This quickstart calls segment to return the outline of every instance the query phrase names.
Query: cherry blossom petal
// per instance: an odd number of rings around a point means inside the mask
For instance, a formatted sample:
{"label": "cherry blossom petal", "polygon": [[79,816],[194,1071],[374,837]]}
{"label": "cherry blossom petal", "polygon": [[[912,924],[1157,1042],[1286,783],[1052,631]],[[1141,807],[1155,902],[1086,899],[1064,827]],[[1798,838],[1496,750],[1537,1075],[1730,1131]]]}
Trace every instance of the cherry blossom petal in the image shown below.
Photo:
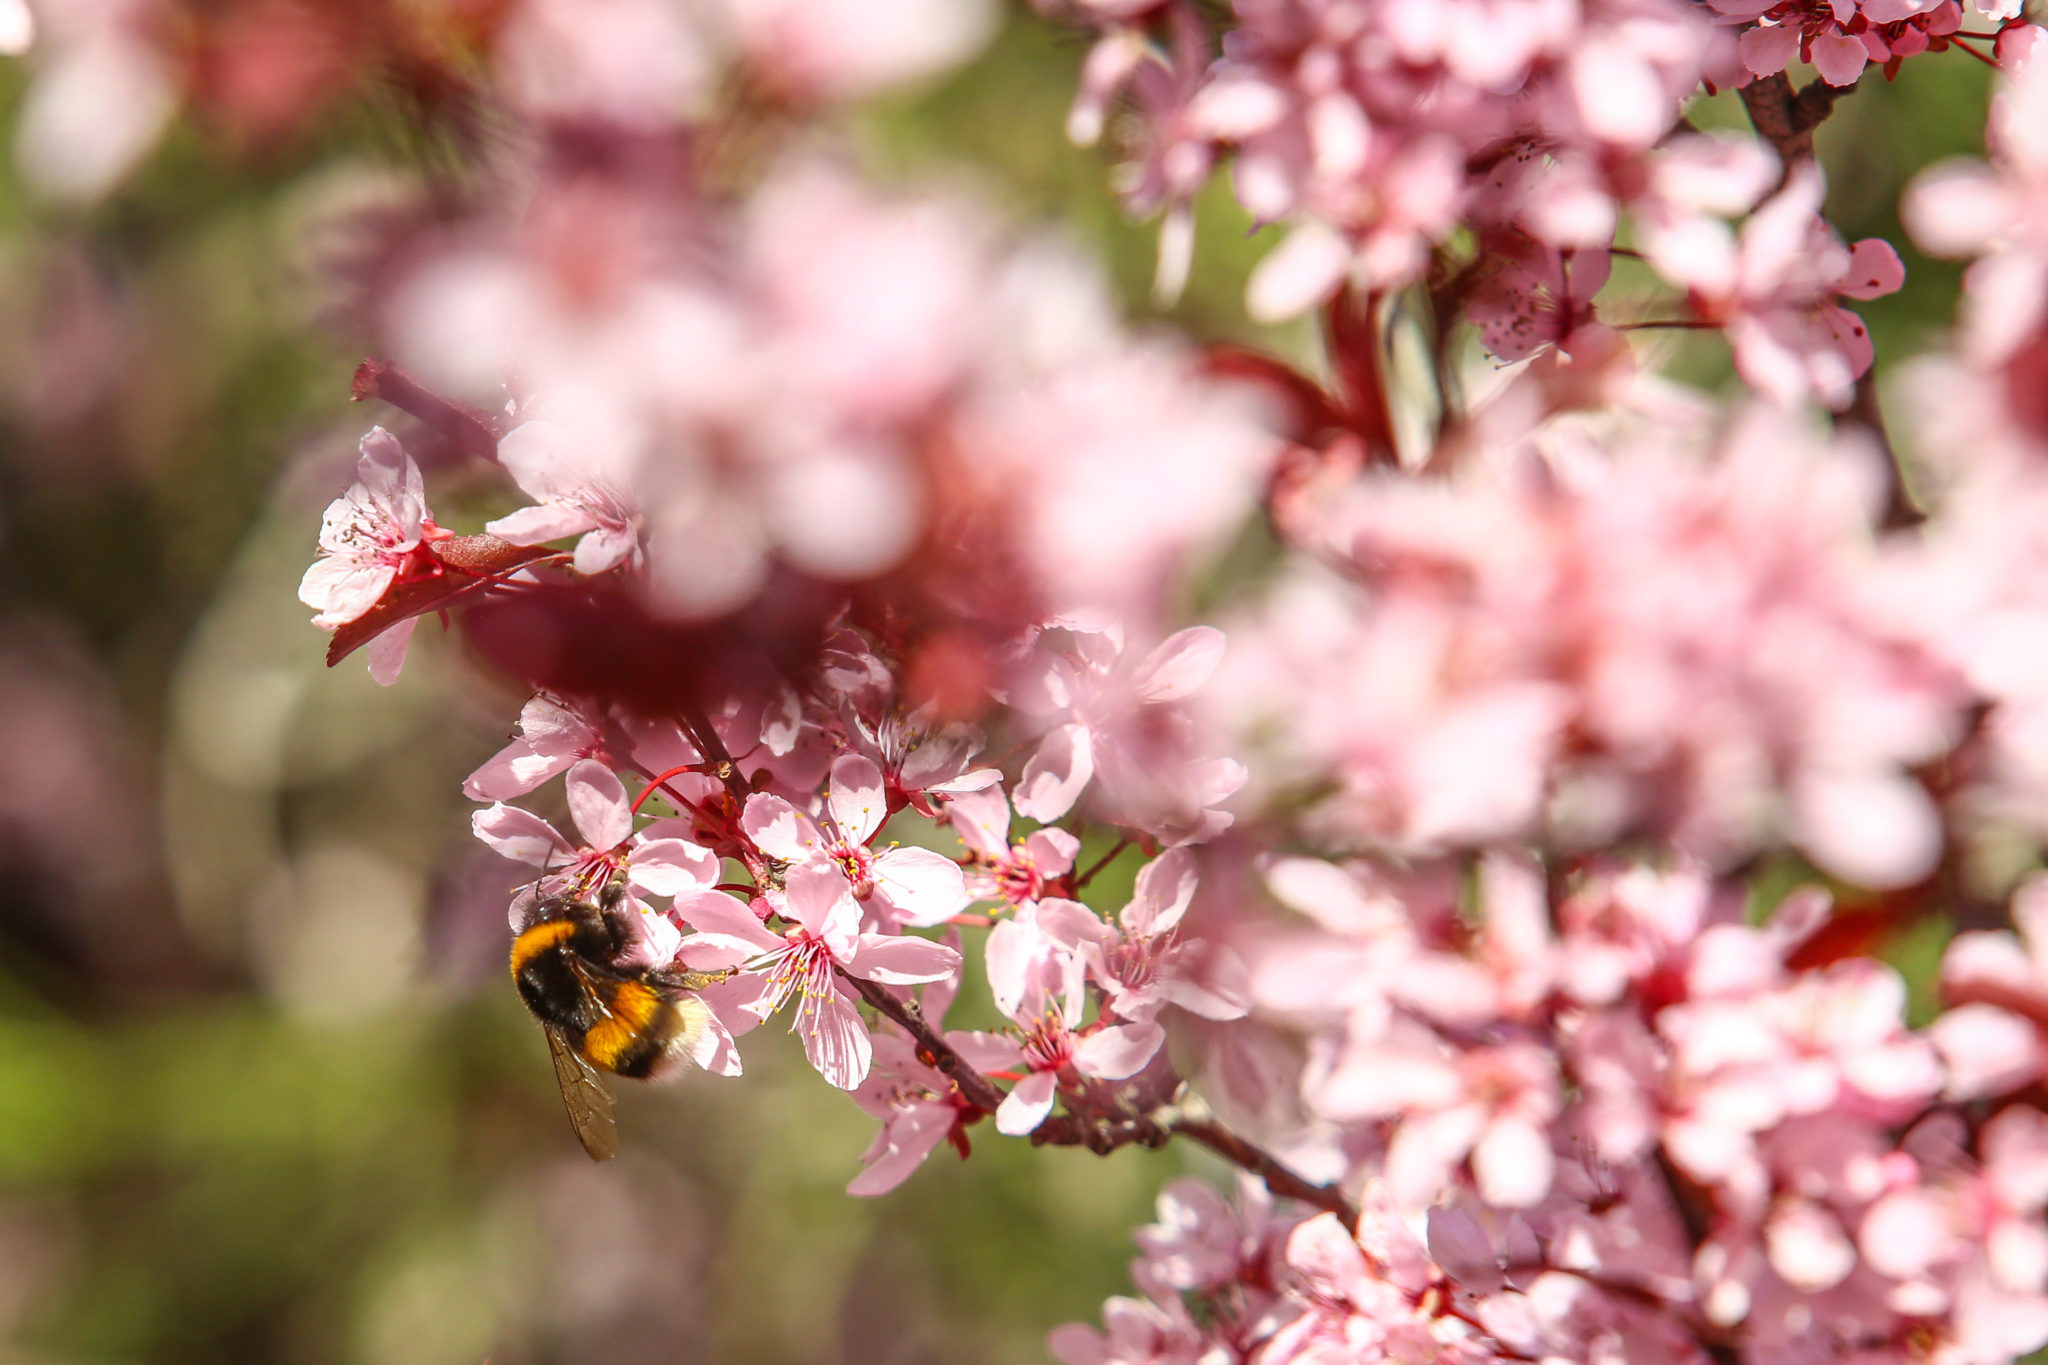
{"label": "cherry blossom petal", "polygon": [[1981,162],[1954,160],[1938,163],[1919,175],[1909,186],[1900,203],[1901,218],[1915,242],[1928,254],[1946,257],[1962,257],[1977,254],[2009,232],[2021,209],[2004,180]]}
{"label": "cherry blossom petal", "polygon": [[1431,1257],[1467,1291],[1481,1295],[1496,1292],[1505,1284],[1498,1257],[1486,1235],[1472,1215],[1464,1209],[1438,1205],[1430,1208],[1427,1217],[1427,1244]]}
{"label": "cherry blossom petal", "polygon": [[671,905],[673,913],[702,935],[720,937],[744,944],[755,953],[774,950],[784,946],[785,940],[765,926],[754,912],[731,895],[712,891],[686,891],[677,895]]}
{"label": "cherry blossom petal", "polygon": [[961,965],[961,954],[952,947],[919,937],[863,934],[847,968],[852,975],[883,984],[908,984],[941,980],[952,974]]}
{"label": "cherry blossom petal", "polygon": [[391,686],[397,681],[406,659],[410,640],[419,620],[411,616],[377,635],[366,648],[367,667],[372,679],[381,686]]}
{"label": "cherry blossom petal", "polygon": [[1067,830],[1055,827],[1049,827],[1035,831],[1024,840],[1024,848],[1043,877],[1056,880],[1072,869],[1080,847],[1080,840]]}
{"label": "cherry blossom petal", "polygon": [[1062,898],[1047,897],[1037,902],[1035,921],[1040,931],[1060,946],[1077,952],[1087,945],[1103,952],[1117,944],[1119,934],[1092,910],[1080,903]]}
{"label": "cherry blossom petal", "polygon": [[[1483,1130],[1484,1113],[1480,1106],[1467,1104],[1430,1114],[1407,1116],[1398,1127],[1390,1143],[1385,1164],[1385,1174],[1394,1197],[1402,1207],[1421,1209],[1437,1201],[1456,1166],[1466,1155]],[[1504,1171],[1500,1174],[1506,1188],[1512,1192],[1519,1189],[1512,1173]],[[1542,1170],[1546,1189],[1550,1173],[1547,1166]]]}
{"label": "cherry blossom petal", "polygon": [[964,871],[957,862],[929,849],[908,847],[886,850],[875,859],[874,874],[877,886],[900,914],[905,924],[915,927],[931,927],[945,922],[964,908],[969,900]]}
{"label": "cherry blossom petal", "polygon": [[734,1077],[744,1073],[733,1033],[718,1011],[710,1008],[707,1003],[703,1027],[690,1044],[689,1055],[697,1066],[711,1074]]}
{"label": "cherry blossom petal", "polygon": [[1942,1058],[1947,1076],[1947,1095],[1958,1102],[1978,1099],[2022,1088],[2041,1074],[2044,1060],[2038,1030],[2029,1021],[1985,1003],[1969,1003],[1946,1012],[1929,1025],[1929,1036]]}
{"label": "cherry blossom petal", "polygon": [[587,576],[603,573],[626,561],[639,546],[638,530],[632,525],[610,525],[600,523],[581,538],[574,553],[573,566],[577,573]]}
{"label": "cherry blossom petal", "polygon": [[566,793],[571,816],[587,847],[602,851],[611,849],[626,841],[632,834],[632,816],[624,787],[614,772],[604,764],[593,760],[582,760],[570,768],[566,781]]}
{"label": "cherry blossom petal", "polygon": [[1795,28],[1779,25],[1748,29],[1740,35],[1739,48],[1743,63],[1749,71],[1758,76],[1772,76],[1785,69],[1798,53],[1799,33]]}
{"label": "cherry blossom petal", "polygon": [[768,793],[756,793],[747,799],[741,822],[742,829],[762,853],[787,862],[798,863],[820,856],[824,837],[815,822],[785,799]]}
{"label": "cherry blossom petal", "polygon": [[1091,734],[1085,725],[1068,724],[1049,733],[1031,758],[1013,792],[1012,802],[1018,814],[1045,823],[1066,815],[1094,774]]}
{"label": "cherry blossom petal", "polygon": [[839,832],[853,844],[865,843],[880,827],[887,814],[887,803],[881,771],[871,760],[859,755],[845,755],[833,763],[828,791],[828,809]]}
{"label": "cherry blossom petal", "polygon": [[1857,242],[1851,249],[1848,267],[1838,288],[1842,295],[1861,300],[1868,300],[1894,293],[1903,286],[1905,276],[1904,265],[1896,250],[1888,242],[1878,238],[1868,238]]}
{"label": "cherry blossom petal", "polygon": [[1022,1047],[1013,1035],[979,1031],[949,1031],[946,1035],[948,1041],[965,1061],[978,1072],[985,1074],[1021,1067],[1023,1059]]}
{"label": "cherry blossom petal", "polygon": [[857,1010],[849,1000],[836,990],[818,1001],[813,1012],[814,1026],[800,1030],[806,1057],[828,1083],[842,1090],[854,1090],[866,1079],[872,1060],[872,1044]]}
{"label": "cherry blossom petal", "polygon": [[474,835],[505,857],[535,866],[554,868],[574,859],[574,848],[544,820],[522,809],[495,802],[490,808],[473,813],[471,822]]}
{"label": "cherry blossom petal", "polygon": [[1841,87],[1855,84],[1870,59],[1868,49],[1857,38],[1837,33],[1819,35],[1810,43],[1811,60],[1817,72],[1828,84]]}
{"label": "cherry blossom petal", "polygon": [[847,1194],[864,1197],[878,1196],[896,1188],[915,1171],[952,1129],[955,1117],[950,1107],[922,1103],[902,1113],[884,1126],[864,1158],[865,1168],[847,1186]]}
{"label": "cherry blossom petal", "polygon": [[1034,1131],[1050,1113],[1055,1100],[1056,1078],[1051,1072],[1036,1072],[1017,1083],[997,1108],[996,1121],[998,1131],[1009,1136],[1020,1136]]}
{"label": "cherry blossom petal", "polygon": [[1164,1029],[1156,1023],[1134,1023],[1106,1028],[1081,1040],[1075,1048],[1074,1065],[1082,1074],[1102,1079],[1116,1080],[1132,1076],[1144,1068],[1158,1051],[1165,1039]]}
{"label": "cherry blossom petal", "polygon": [[824,940],[836,959],[845,962],[853,957],[858,939],[861,910],[845,878],[836,867],[820,864],[800,864],[789,869],[785,879],[785,914]]}
{"label": "cherry blossom petal", "polygon": [[1143,703],[1161,703],[1180,700],[1199,690],[1215,673],[1223,658],[1226,642],[1223,632],[1212,627],[1196,626],[1177,632],[1154,649],[1138,667],[1133,685],[1133,695]]}
{"label": "cherry blossom petal", "polygon": [[355,620],[374,606],[396,576],[396,566],[386,563],[374,563],[338,556],[316,559],[301,579],[299,598],[306,605],[317,609],[314,624],[324,629],[331,629]]}
{"label": "cherry blossom petal", "polygon": [[526,793],[569,768],[577,759],[588,756],[598,746],[599,734],[595,726],[578,712],[563,708],[545,697],[537,696],[528,701],[520,714],[519,736],[473,772],[463,783],[463,793],[474,800],[501,800]]}
{"label": "cherry blossom petal", "polygon": [[1857,1252],[1833,1215],[1810,1200],[1797,1199],[1785,1201],[1772,1216],[1765,1230],[1765,1243],[1772,1268],[1790,1284],[1804,1292],[1813,1293],[1829,1289],[1842,1282],[1856,1265]]}
{"label": "cherry blossom petal", "polygon": [[990,857],[1000,857],[1008,852],[1008,833],[1010,810],[1008,799],[999,786],[991,785],[961,793],[948,800],[945,807],[948,819],[964,845],[974,851]]}
{"label": "cherry blossom petal", "polygon": [[1287,321],[1309,310],[1334,293],[1349,270],[1353,253],[1351,244],[1334,229],[1312,221],[1292,230],[1279,246],[1265,256],[1254,269],[1247,284],[1247,310],[1255,321],[1271,324]]}
{"label": "cherry blossom petal", "polygon": [[1137,874],[1134,897],[1119,917],[1124,929],[1135,939],[1150,939],[1167,933],[1177,926],[1191,903],[1197,887],[1197,872],[1192,855],[1183,847],[1166,851]]}
{"label": "cherry blossom petal", "polygon": [[1877,1272],[1900,1280],[1918,1276],[1947,1255],[1951,1242],[1947,1213],[1941,1201],[1927,1190],[1915,1188],[1888,1193],[1864,1215],[1857,1238],[1864,1260]]}
{"label": "cherry blossom petal", "polygon": [[1490,1124],[1471,1152],[1473,1171],[1481,1198],[1501,1208],[1525,1208],[1537,1205],[1550,1190],[1554,1161],[1548,1130],[1534,1123],[1502,1118]]}
{"label": "cherry blossom petal", "polygon": [[628,872],[634,884],[655,895],[673,896],[691,889],[707,889],[716,884],[721,861],[709,850],[680,838],[641,839],[632,849]]}
{"label": "cherry blossom petal", "polygon": [[[515,545],[536,545],[594,530],[598,523],[587,511],[567,503],[548,503],[524,508],[486,523],[485,530]],[[578,572],[588,572],[578,564]]]}

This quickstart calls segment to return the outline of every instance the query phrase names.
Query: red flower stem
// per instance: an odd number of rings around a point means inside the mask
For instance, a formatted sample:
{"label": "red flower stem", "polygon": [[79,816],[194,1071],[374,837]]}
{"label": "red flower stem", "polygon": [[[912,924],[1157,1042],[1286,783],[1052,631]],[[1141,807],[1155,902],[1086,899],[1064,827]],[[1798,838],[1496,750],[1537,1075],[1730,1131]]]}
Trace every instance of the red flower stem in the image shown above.
{"label": "red flower stem", "polygon": [[[701,772],[704,765],[700,762],[673,767],[652,778],[632,804],[631,812],[637,815],[642,806],[655,791],[664,789],[668,779],[686,773]],[[675,795],[671,790],[670,795],[673,799]]]}
{"label": "red flower stem", "polygon": [[1983,53],[1963,42],[1952,42],[1951,47],[1955,50],[1961,52],[1992,69],[2001,71],[2004,69],[1998,60]]}

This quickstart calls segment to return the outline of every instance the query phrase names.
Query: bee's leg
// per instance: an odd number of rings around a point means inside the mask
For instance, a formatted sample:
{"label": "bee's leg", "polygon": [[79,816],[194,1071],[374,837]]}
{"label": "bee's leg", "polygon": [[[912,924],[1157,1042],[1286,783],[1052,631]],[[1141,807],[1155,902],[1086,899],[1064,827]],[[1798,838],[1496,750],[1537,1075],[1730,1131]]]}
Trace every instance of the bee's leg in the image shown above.
{"label": "bee's leg", "polygon": [[678,989],[693,991],[724,981],[735,974],[737,968],[727,968],[710,971],[701,971],[673,966],[663,970],[660,974],[666,983]]}

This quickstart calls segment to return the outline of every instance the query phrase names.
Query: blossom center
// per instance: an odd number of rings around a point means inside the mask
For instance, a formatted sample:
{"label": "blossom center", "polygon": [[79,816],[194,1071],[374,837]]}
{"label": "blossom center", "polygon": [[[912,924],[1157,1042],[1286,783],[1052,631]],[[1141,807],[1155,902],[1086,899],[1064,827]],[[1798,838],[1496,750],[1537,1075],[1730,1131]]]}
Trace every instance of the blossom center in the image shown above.
{"label": "blossom center", "polygon": [[1014,906],[1039,899],[1045,893],[1045,880],[1032,855],[1022,843],[1012,846],[1007,856],[996,863],[995,878],[999,895]]}
{"label": "blossom center", "polygon": [[1025,1032],[1022,1042],[1023,1059],[1032,1072],[1056,1072],[1071,1063],[1074,1057],[1074,1037],[1057,1013],[1049,1011],[1045,1017]]}
{"label": "blossom center", "polygon": [[794,994],[801,997],[791,1030],[815,1036],[819,1031],[824,1004],[833,990],[832,979],[833,955],[823,939],[807,930],[799,930],[788,941],[785,947],[775,950],[759,965],[768,972],[766,1017],[780,1010]]}
{"label": "blossom center", "polygon": [[848,880],[857,898],[865,899],[873,893],[875,858],[873,852],[864,845],[838,841],[830,850],[829,855]]}

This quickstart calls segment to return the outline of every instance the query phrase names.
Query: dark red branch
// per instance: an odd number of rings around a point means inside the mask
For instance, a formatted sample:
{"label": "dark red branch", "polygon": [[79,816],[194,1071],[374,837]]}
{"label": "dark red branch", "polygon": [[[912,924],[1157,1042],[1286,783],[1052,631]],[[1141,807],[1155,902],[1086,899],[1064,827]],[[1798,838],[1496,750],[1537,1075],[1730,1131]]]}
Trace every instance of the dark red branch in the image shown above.
{"label": "dark red branch", "polygon": [[400,367],[391,362],[371,357],[359,364],[352,381],[351,396],[354,401],[376,398],[409,413],[448,440],[463,453],[488,461],[495,461],[503,424],[496,417],[481,410],[443,398],[427,389]]}
{"label": "dark red branch", "polygon": [[1171,1130],[1196,1142],[1258,1177],[1277,1196],[1294,1199],[1333,1214],[1349,1229],[1356,1229],[1360,1211],[1335,1188],[1312,1183],[1281,1163],[1269,1153],[1211,1121],[1183,1119],[1171,1124]]}

